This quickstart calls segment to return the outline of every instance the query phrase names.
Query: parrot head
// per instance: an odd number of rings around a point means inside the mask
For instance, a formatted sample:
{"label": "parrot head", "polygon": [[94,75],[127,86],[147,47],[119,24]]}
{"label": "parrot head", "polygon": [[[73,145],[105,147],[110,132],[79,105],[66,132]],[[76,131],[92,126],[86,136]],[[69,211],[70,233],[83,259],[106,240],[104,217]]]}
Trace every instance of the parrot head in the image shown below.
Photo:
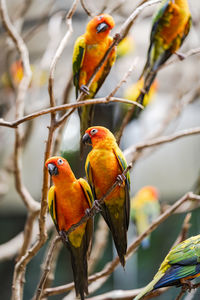
{"label": "parrot head", "polygon": [[108,35],[110,31],[115,25],[115,23],[112,17],[113,16],[111,16],[107,14],[103,14],[96,16],[89,22],[87,26],[86,31],[94,36],[101,38],[102,38]]}
{"label": "parrot head", "polygon": [[67,178],[66,177],[68,174],[68,176],[72,174],[73,174],[69,165],[67,161],[63,158],[59,156],[55,156],[50,158],[45,162],[46,169],[47,168],[49,172],[49,174],[55,179],[57,176],[59,180],[60,179],[63,177]]}
{"label": "parrot head", "polygon": [[158,194],[158,190],[153,186],[144,186],[144,187],[140,189],[136,195],[133,200],[135,200],[139,204],[141,205],[147,202],[157,202],[159,197]]}
{"label": "parrot head", "polygon": [[106,128],[102,126],[93,126],[95,127],[91,127],[86,130],[84,135],[82,139],[82,142],[85,144],[91,145],[94,147],[99,146],[103,146],[104,148],[110,145],[111,144],[116,143],[116,141],[114,135]]}

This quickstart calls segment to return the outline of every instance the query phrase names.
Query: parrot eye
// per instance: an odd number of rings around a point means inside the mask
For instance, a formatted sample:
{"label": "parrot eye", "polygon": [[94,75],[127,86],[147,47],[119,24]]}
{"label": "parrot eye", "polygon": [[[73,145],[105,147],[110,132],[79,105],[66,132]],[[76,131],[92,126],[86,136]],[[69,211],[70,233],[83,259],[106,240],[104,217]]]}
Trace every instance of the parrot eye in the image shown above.
{"label": "parrot eye", "polygon": [[90,132],[91,135],[93,135],[97,133],[99,131],[96,129],[92,129]]}
{"label": "parrot eye", "polygon": [[65,162],[63,160],[59,158],[57,161],[58,165],[61,165]]}
{"label": "parrot eye", "polygon": [[101,21],[103,17],[101,15],[100,17],[99,15],[98,20]]}

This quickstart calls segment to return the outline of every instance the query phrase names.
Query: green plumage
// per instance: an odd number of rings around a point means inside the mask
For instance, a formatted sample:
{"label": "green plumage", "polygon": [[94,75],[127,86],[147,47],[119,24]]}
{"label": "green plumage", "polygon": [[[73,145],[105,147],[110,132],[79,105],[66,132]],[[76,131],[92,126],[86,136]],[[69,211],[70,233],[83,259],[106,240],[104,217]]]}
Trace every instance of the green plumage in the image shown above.
{"label": "green plumage", "polygon": [[181,280],[190,280],[200,275],[200,235],[198,235],[188,239],[173,247],[172,249],[165,258],[158,271],[151,282],[149,283],[135,299],[136,300],[140,299],[149,292],[153,290],[161,287],[174,285],[178,286],[182,285]]}
{"label": "green plumage", "polygon": [[147,60],[142,73],[140,77],[144,77],[144,83],[143,90],[138,98],[138,102],[143,103],[143,99],[145,95],[149,90],[156,76],[159,67],[166,62],[171,55],[179,49],[183,42],[189,32],[191,24],[191,17],[188,5],[187,0],[182,1],[178,0],[163,0],[158,10],[153,19],[152,28],[150,36],[150,44],[147,56]]}

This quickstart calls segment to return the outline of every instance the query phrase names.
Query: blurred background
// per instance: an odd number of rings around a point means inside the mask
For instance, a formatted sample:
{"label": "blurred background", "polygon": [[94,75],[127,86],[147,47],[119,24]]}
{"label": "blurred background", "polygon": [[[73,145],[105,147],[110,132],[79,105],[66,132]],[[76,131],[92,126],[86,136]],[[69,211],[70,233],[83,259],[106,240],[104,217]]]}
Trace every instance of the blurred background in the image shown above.
{"label": "blurred background", "polygon": [[[172,134],[179,130],[200,126],[200,55],[195,55],[162,68],[157,77],[157,82],[149,102],[137,119],[133,118],[125,128],[120,145],[123,150],[148,138]],[[7,0],[8,12],[13,23],[21,34],[28,48],[33,76],[26,98],[25,107],[25,115],[49,107],[48,80],[50,64],[60,41],[67,30],[64,17],[72,4],[72,0],[42,1],[37,0],[17,1]],[[135,195],[143,186],[151,185],[157,188],[161,205],[172,204],[188,191],[195,191],[200,173],[199,157],[200,145],[200,135],[188,137],[152,149],[138,160],[131,172],[131,196]],[[149,282],[180,232],[185,213],[181,213],[172,216],[160,226],[151,236],[149,248],[140,248],[128,261],[124,272],[120,266],[100,289],[93,294],[97,295],[115,289],[132,289],[141,287]],[[156,5],[144,9],[130,30],[125,44],[119,47],[118,58],[107,79],[96,97],[103,97],[109,94],[137,58],[136,66],[125,84],[119,90],[115,96],[131,98],[129,88],[136,83],[145,63],[153,12],[157,9]],[[13,161],[14,129],[0,127],[0,229],[0,244],[4,244],[23,231],[27,213],[23,203],[15,190],[13,172]],[[47,138],[50,115],[45,115],[23,124],[24,133],[23,148],[23,180],[32,196],[40,202],[45,143]],[[17,52],[1,24],[0,29],[0,43],[2,51],[0,53],[0,117],[11,122],[15,117],[15,105],[16,89],[23,75],[21,63]],[[72,55],[74,42],[78,36],[84,33],[89,18],[80,3],[72,19],[73,33],[56,67],[54,87],[57,105],[75,101],[75,91],[72,85]],[[84,159],[80,162],[79,149],[79,118],[76,111],[67,122],[60,135],[56,151],[68,159],[77,177],[84,176]],[[96,1],[88,0],[84,3],[93,14],[104,12],[111,13],[117,24],[111,34],[115,34],[140,1],[118,0]],[[108,127],[113,133],[117,132],[129,107],[125,104],[113,103],[95,106],[94,124]],[[40,277],[41,265],[47,249],[47,242],[29,265],[26,274],[24,299],[31,299]],[[198,48],[200,44],[200,0],[189,0],[193,23],[190,33],[179,52],[185,53],[189,50]],[[2,259],[0,245],[0,257],[1,299],[10,299],[15,257]],[[69,256],[65,248],[60,250],[53,286],[64,284],[72,280],[72,275]],[[107,242],[102,250],[102,258],[95,266],[93,271],[100,271],[115,255],[110,235]],[[200,230],[199,208],[192,211],[189,236],[198,234]],[[156,299],[162,300],[173,299],[180,290],[173,288]],[[137,233],[132,222],[129,231],[129,241],[131,242]],[[63,299],[64,294],[51,297],[49,299]],[[193,299],[199,299],[200,293],[197,291]],[[95,224],[98,224],[99,217],[95,217]],[[53,234],[51,229],[48,236]]]}

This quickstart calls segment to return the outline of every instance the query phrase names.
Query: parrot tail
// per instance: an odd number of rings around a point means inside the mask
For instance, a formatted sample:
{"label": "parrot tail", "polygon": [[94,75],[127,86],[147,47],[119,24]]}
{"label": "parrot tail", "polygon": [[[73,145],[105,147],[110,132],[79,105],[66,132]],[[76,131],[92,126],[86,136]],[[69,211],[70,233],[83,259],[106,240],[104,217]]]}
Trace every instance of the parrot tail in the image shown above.
{"label": "parrot tail", "polygon": [[163,275],[163,274],[164,273],[160,272],[158,273],[157,273],[151,282],[143,289],[142,290],[134,299],[135,300],[136,300],[142,299],[143,295],[144,297],[145,295],[155,289],[154,288],[155,285],[160,279]]}
{"label": "parrot tail", "polygon": [[139,96],[138,95],[137,102],[143,105],[143,101],[146,94],[148,94],[149,91],[151,87],[152,83],[153,83],[157,73],[156,71],[154,72],[155,71],[151,71],[147,73],[144,77],[144,84]]}
{"label": "parrot tail", "polygon": [[70,252],[71,256],[71,265],[72,265],[74,281],[75,285],[76,296],[80,295],[81,300],[85,300],[85,293],[87,296],[88,292],[88,273],[87,268],[88,270],[87,261],[87,252],[84,246],[84,243],[82,242],[80,247],[75,247],[68,243],[68,248]]}
{"label": "parrot tail", "polygon": [[123,209],[122,211],[121,206],[118,210],[119,218],[116,219],[114,215],[109,212],[109,210],[104,203],[101,207],[102,207],[101,213],[110,229],[119,258],[120,262],[123,267],[125,266],[125,257],[127,249],[127,225],[124,220],[125,220],[125,218],[123,214]]}

